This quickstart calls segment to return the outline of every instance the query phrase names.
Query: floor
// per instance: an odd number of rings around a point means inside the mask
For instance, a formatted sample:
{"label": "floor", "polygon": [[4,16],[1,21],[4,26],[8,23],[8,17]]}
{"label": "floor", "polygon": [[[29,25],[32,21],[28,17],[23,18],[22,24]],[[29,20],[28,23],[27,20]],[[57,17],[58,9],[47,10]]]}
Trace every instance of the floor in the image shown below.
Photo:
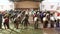
{"label": "floor", "polygon": [[2,24],[3,28],[3,29],[0,29],[0,34],[60,34],[60,28],[43,28],[43,26],[40,22],[39,25],[39,29],[34,29],[33,21],[32,20],[32,16],[31,18],[30,16],[29,21],[31,23],[30,27],[29,25],[27,29],[24,29],[24,26],[20,24],[19,27],[19,29],[14,28],[14,24],[12,23],[10,23],[10,29],[4,29],[4,27]]}

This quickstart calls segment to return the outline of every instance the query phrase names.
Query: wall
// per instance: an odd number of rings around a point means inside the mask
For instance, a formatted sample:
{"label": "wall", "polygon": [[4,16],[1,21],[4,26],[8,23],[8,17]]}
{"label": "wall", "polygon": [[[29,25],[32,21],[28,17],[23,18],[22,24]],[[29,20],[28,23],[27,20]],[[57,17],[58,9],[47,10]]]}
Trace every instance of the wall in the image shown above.
{"label": "wall", "polygon": [[39,8],[39,6],[40,2],[36,2],[30,1],[23,1],[19,2],[14,2],[15,8]]}

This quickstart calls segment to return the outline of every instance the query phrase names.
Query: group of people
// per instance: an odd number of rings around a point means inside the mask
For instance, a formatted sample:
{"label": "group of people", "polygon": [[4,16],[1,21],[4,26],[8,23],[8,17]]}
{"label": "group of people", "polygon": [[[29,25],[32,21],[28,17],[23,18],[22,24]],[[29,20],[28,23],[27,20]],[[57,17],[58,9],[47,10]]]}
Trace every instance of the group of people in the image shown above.
{"label": "group of people", "polygon": [[[49,26],[50,28],[59,27],[60,27],[60,23],[59,25],[60,19],[57,19],[57,17],[55,17],[55,12],[45,11],[46,12],[38,11],[34,13],[33,16],[33,20],[35,23],[35,28],[39,28],[38,27],[38,20],[39,21],[43,24],[43,28],[47,28]],[[48,24],[49,24],[50,25],[48,25]],[[54,26],[55,25],[57,26]],[[37,26],[37,27],[36,27],[36,26]]]}
{"label": "group of people", "polygon": [[[11,23],[15,25],[14,26],[17,30],[19,28],[19,24],[21,24],[25,26],[26,28],[28,25],[28,18],[29,18],[28,14],[25,14],[25,11],[21,11],[23,12],[19,12],[11,14],[8,13],[4,14],[3,18],[4,20],[4,26],[6,30],[6,25],[8,29],[10,29],[9,25],[9,21],[11,21]],[[10,25],[11,25],[11,24],[10,23]]]}
{"label": "group of people", "polygon": [[[0,12],[0,30],[2,27],[2,17],[4,19],[3,22],[3,24],[6,30],[6,26],[9,30],[10,29],[9,24],[10,19],[12,22],[10,23],[14,23],[14,26],[17,30],[19,28],[19,24],[25,25],[23,26],[27,28],[28,25],[30,24],[29,19],[29,13],[27,12],[26,14],[26,11],[18,11],[18,13],[14,12],[16,13],[11,14],[7,13],[3,14]],[[39,23],[40,21],[43,25],[43,28],[47,28],[49,23],[50,23],[50,27],[53,28],[54,28],[54,24],[56,24],[56,27],[60,27],[59,23],[60,21],[60,19],[56,19],[54,15],[56,13],[54,12],[51,13],[50,11],[44,11],[46,12],[40,11],[35,11],[35,13],[33,14],[31,14],[33,18],[34,26],[35,29],[38,29]]]}

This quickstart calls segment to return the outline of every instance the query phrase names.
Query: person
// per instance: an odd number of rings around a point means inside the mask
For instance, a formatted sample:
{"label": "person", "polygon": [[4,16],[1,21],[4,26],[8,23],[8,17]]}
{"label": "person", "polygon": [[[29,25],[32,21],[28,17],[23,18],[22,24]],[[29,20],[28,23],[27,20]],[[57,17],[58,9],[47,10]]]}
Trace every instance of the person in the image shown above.
{"label": "person", "polygon": [[14,25],[16,29],[18,29],[19,23],[19,17],[15,18],[14,19]]}
{"label": "person", "polygon": [[6,25],[8,29],[10,28],[9,25],[9,18],[8,17],[4,17],[4,26],[6,30]]}
{"label": "person", "polygon": [[42,24],[43,22],[43,16],[44,18],[43,12],[40,12],[40,18]]}
{"label": "person", "polygon": [[59,27],[59,24],[60,20],[58,18],[56,22],[56,27]]}
{"label": "person", "polygon": [[48,20],[47,17],[44,17],[43,20],[43,27],[46,28],[47,28],[48,24]]}
{"label": "person", "polygon": [[24,20],[21,22],[25,22],[24,23],[25,28],[27,28],[28,24],[30,24],[28,20],[29,18],[29,17],[26,13]]}
{"label": "person", "polygon": [[0,30],[2,27],[2,13],[0,11]]}
{"label": "person", "polygon": [[34,20],[35,23],[34,26],[35,29],[38,29],[38,17],[35,17]]}
{"label": "person", "polygon": [[51,28],[54,28],[54,25],[55,19],[53,15],[54,14],[51,14],[50,19],[51,24]]}
{"label": "person", "polygon": [[34,18],[38,15],[35,13],[34,13],[33,17],[33,21],[34,23]]}

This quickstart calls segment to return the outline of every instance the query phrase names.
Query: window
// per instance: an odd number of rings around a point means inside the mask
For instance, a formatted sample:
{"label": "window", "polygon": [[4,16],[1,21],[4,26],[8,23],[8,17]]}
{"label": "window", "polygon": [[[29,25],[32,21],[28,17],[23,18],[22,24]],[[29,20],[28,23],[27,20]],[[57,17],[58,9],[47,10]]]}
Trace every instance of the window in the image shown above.
{"label": "window", "polygon": [[0,0],[0,11],[8,10],[13,9],[14,9],[14,5],[12,1],[11,3],[9,0]]}

